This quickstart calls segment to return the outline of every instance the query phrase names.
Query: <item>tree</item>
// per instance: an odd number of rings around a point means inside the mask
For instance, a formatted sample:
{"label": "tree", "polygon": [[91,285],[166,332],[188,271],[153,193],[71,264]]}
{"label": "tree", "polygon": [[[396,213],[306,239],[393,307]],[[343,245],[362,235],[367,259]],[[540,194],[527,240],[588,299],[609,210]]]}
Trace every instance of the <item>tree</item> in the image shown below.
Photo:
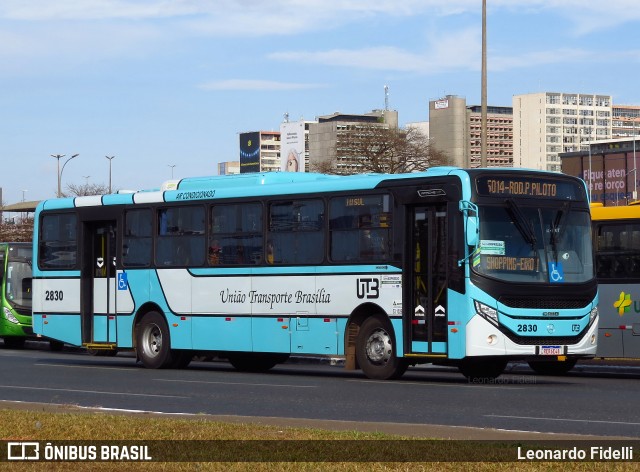
{"label": "tree", "polygon": [[67,192],[63,193],[62,197],[73,196],[86,196],[101,195],[109,193],[108,185],[100,184],[91,184],[87,183],[82,185],[74,184],[67,184]]}
{"label": "tree", "polygon": [[415,127],[409,127],[402,129],[391,129],[373,125],[357,125],[343,131],[338,139],[337,148],[337,159],[332,162],[322,162],[312,164],[312,169],[319,172],[342,175],[369,172],[390,174],[423,171],[430,167],[442,165],[451,165],[449,157],[444,153],[433,148],[427,136]]}

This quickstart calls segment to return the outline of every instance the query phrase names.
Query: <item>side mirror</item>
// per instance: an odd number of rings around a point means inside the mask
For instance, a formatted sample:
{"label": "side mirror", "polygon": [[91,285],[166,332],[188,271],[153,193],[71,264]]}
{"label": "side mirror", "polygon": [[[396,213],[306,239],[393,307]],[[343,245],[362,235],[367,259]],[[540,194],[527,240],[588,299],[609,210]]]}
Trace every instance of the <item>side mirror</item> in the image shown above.
{"label": "side mirror", "polygon": [[466,242],[468,246],[472,246],[476,247],[479,243],[478,239],[479,235],[479,221],[477,216],[467,216],[466,223]]}

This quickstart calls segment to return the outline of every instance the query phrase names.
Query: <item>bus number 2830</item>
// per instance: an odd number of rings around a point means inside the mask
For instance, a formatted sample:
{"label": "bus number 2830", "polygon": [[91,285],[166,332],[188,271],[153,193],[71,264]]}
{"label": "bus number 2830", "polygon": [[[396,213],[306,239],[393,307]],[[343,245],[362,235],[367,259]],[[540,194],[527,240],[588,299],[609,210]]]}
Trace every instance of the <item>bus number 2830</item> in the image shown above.
{"label": "bus number 2830", "polygon": [[62,301],[63,299],[63,291],[59,290],[46,290],[45,293],[45,300],[48,301]]}

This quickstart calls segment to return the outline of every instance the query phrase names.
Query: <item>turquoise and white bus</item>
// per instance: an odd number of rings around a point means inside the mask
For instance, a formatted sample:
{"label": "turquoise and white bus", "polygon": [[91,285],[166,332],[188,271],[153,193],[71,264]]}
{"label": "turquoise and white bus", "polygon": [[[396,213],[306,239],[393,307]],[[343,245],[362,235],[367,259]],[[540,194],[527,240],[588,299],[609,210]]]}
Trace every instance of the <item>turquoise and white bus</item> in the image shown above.
{"label": "turquoise and white bus", "polygon": [[518,169],[464,169],[445,167],[412,174],[336,176],[306,173],[276,173],[194,178],[170,182],[158,190],[42,201],[35,212],[33,328],[38,334],[94,350],[133,350],[146,368],[185,367],[196,352],[225,358],[239,370],[265,371],[292,356],[344,356],[347,369],[360,369],[371,379],[399,378],[410,365],[429,363],[457,366],[468,379],[499,377],[509,360],[524,360],[542,370],[595,355],[597,326],[597,287],[594,273],[588,198],[584,181],[566,175]]}

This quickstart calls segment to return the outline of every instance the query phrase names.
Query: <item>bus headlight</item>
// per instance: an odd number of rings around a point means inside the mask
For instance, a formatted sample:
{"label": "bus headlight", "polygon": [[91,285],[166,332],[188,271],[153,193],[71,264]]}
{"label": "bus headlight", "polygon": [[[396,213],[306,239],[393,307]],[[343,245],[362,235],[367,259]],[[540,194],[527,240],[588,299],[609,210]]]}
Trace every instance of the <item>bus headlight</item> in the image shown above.
{"label": "bus headlight", "polygon": [[477,301],[474,301],[475,307],[476,312],[484,318],[496,326],[498,326],[498,314],[497,310]]}
{"label": "bus headlight", "polygon": [[598,316],[599,313],[598,310],[597,306],[591,310],[590,315],[589,321],[589,325],[591,325]]}
{"label": "bus headlight", "polygon": [[18,319],[14,316],[9,308],[5,307],[4,308],[4,317],[10,322],[15,324],[19,324],[19,323]]}

